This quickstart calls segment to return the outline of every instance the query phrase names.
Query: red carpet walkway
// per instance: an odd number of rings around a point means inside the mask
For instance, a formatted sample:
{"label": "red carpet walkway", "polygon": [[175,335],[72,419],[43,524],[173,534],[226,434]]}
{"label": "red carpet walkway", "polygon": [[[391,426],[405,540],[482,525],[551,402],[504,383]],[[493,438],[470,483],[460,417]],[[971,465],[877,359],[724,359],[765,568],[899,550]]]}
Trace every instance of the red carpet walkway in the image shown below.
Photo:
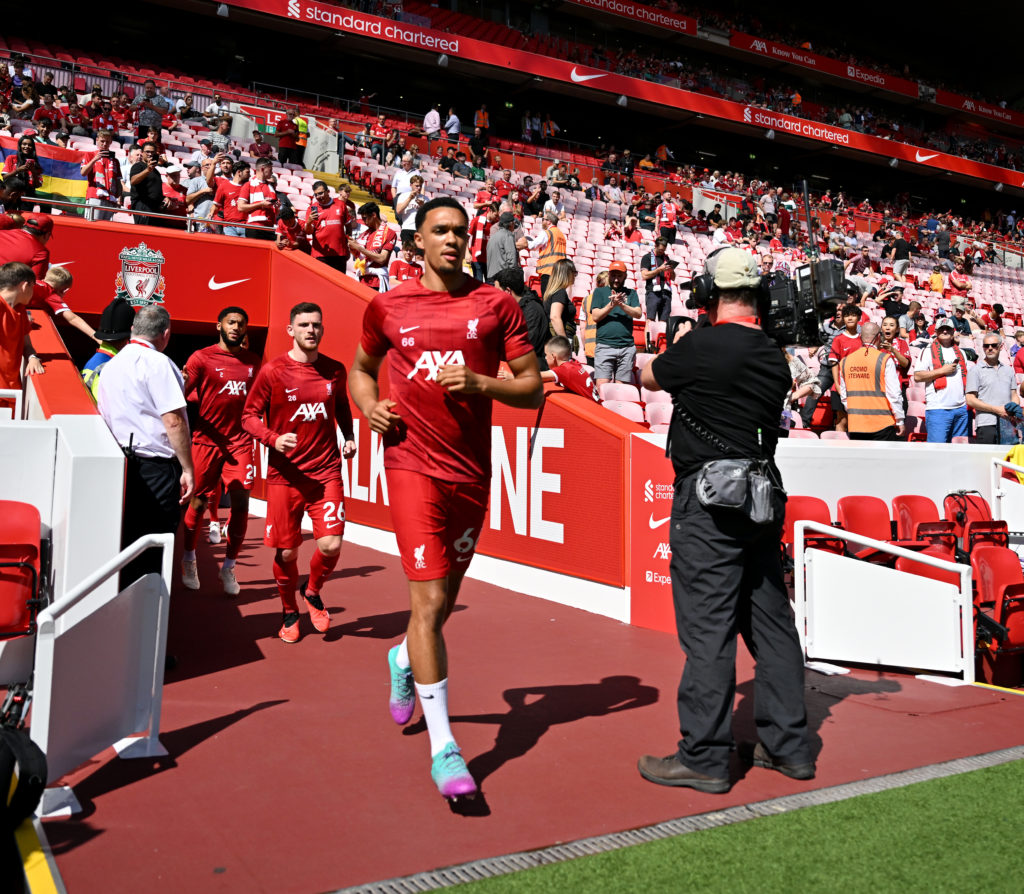
{"label": "red carpet walkway", "polygon": [[[682,660],[676,639],[471,581],[446,630],[451,660],[453,730],[484,793],[467,816],[452,811],[430,781],[428,740],[418,711],[408,729],[397,728],[388,717],[386,651],[402,635],[408,615],[405,585],[397,559],[347,544],[342,569],[324,590],[334,623],[327,636],[316,634],[304,615],[302,641],[288,646],[276,639],[281,613],[270,572],[270,555],[251,536],[237,570],[244,591],[235,601],[221,595],[210,547],[200,552],[200,574],[209,591],[174,593],[168,651],[180,661],[165,685],[162,741],[171,755],[160,761],[122,761],[107,752],[69,777],[85,813],[44,824],[69,894],[132,892],[320,892],[805,791],[808,786],[767,771],[734,767],[738,782],[727,796],[654,786],[640,779],[634,762],[644,752],[668,754],[676,747],[675,691]],[[825,787],[1020,744],[1024,741],[1024,698],[975,687],[950,688],[905,677],[861,672],[840,678],[807,673],[807,693],[820,772],[813,786]],[[741,648],[737,737],[753,741],[751,662]],[[300,568],[305,569],[311,545],[306,543]]]}

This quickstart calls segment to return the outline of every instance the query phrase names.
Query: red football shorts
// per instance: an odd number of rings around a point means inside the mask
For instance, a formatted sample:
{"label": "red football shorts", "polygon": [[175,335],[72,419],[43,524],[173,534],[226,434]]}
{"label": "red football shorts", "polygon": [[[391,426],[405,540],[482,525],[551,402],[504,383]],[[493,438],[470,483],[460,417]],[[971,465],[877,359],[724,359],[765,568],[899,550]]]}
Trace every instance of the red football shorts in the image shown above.
{"label": "red football shorts", "polygon": [[193,443],[191,449],[195,473],[195,494],[200,495],[208,495],[216,490],[219,480],[223,479],[226,489],[231,490],[241,488],[248,491],[252,490],[255,479],[255,441],[249,440],[244,447],[236,447],[227,452],[219,447]]}
{"label": "red football shorts", "polygon": [[407,470],[387,469],[387,478],[392,518],[403,568],[409,580],[423,581],[445,578],[455,569],[466,571],[481,533],[488,502],[488,485],[481,483],[458,483],[448,482]]}
{"label": "red football shorts", "polygon": [[279,549],[294,549],[302,543],[301,521],[303,512],[308,513],[312,523],[314,538],[343,535],[345,517],[343,484],[339,478],[326,483],[316,483],[308,489],[300,490],[290,485],[267,483],[267,512],[264,545]]}

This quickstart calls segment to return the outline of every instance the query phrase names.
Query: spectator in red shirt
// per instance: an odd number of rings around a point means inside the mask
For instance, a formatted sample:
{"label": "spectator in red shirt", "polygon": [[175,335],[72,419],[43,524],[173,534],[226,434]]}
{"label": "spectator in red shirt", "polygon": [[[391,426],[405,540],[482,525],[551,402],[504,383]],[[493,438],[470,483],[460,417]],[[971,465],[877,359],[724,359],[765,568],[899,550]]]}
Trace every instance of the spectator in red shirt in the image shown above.
{"label": "spectator in red shirt", "polygon": [[408,279],[417,279],[421,277],[423,270],[418,261],[418,256],[414,240],[411,237],[403,240],[399,254],[391,263],[389,267],[389,279],[392,284],[396,285]]}
{"label": "spectator in red shirt", "polygon": [[224,221],[222,231],[224,235],[246,237],[246,215],[240,206],[241,195],[249,180],[250,174],[250,167],[247,162],[237,161],[232,166],[232,181],[218,180],[214,202],[214,206],[220,213]]}
{"label": "spectator in red shirt", "polygon": [[[859,334],[862,311],[856,304],[846,304],[841,311],[841,317],[845,328],[833,338],[828,355],[828,365],[834,369],[839,365],[843,358],[861,348],[862,342]],[[846,431],[847,423],[847,417],[846,412],[837,389],[833,389],[831,401],[836,421],[836,431]]]}
{"label": "spectator in red shirt", "polygon": [[11,174],[18,174],[24,179],[28,187],[23,194],[27,197],[34,197],[36,189],[42,186],[42,170],[36,154],[35,143],[32,137],[24,135],[18,138],[17,151],[8,156],[4,161],[3,168],[4,179]]}
{"label": "spectator in red shirt", "polygon": [[396,246],[397,234],[381,217],[379,208],[375,202],[369,202],[359,208],[359,215],[366,229],[362,235],[362,242],[350,238],[349,245],[351,254],[365,263],[360,278],[361,282],[369,287],[381,292],[389,290],[388,271],[391,254]]}
{"label": "spectator in red shirt", "polygon": [[252,132],[253,140],[248,149],[249,155],[259,159],[273,159],[273,147],[268,143],[264,139],[262,131],[257,129]]}
{"label": "spectator in red shirt", "polygon": [[340,200],[332,198],[327,184],[322,181],[314,181],[313,188],[314,201],[310,205],[304,224],[304,232],[312,238],[312,257],[342,273],[346,272],[349,256],[348,209],[346,204]]}
{"label": "spectator in red shirt", "polygon": [[553,382],[570,391],[597,402],[601,402],[591,371],[572,357],[571,343],[565,336],[555,336],[546,342],[544,354],[548,369],[540,372],[542,381]]}
{"label": "spectator in red shirt", "polygon": [[309,254],[311,249],[307,238],[303,231],[302,226],[297,219],[293,208],[284,205],[279,211],[275,231],[277,249],[287,251],[299,251]]}
{"label": "spectator in red shirt", "polygon": [[31,325],[25,309],[32,297],[35,280],[33,272],[26,264],[13,262],[0,265],[0,389],[18,389],[22,387],[21,375],[22,361],[26,361],[26,374],[36,375],[44,372],[43,366],[33,350],[29,334]]}
{"label": "spectator in red shirt", "polygon": [[[277,192],[273,184],[272,161],[264,158],[256,162],[256,177],[249,180],[239,197],[239,209],[247,215],[247,223],[263,227],[274,227],[278,204]],[[248,231],[249,237],[272,240],[276,237],[272,230],[253,230]]]}
{"label": "spectator in red shirt", "polygon": [[284,115],[278,122],[276,126],[276,133],[278,137],[278,151],[279,161],[283,164],[301,164],[298,146],[298,128],[292,119],[297,113],[297,109],[292,112]]}
{"label": "spectator in red shirt", "polygon": [[389,136],[389,130],[386,124],[386,117],[384,113],[379,113],[376,122],[372,125],[370,130],[372,143],[370,147],[371,155],[379,164],[383,164],[386,142]]}

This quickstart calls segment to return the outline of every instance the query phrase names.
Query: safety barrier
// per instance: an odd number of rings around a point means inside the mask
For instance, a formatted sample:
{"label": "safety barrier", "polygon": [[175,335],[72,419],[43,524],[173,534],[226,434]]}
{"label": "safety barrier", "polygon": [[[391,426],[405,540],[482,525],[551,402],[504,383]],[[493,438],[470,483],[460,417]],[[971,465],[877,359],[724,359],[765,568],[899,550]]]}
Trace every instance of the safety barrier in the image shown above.
{"label": "safety barrier", "polygon": [[[172,578],[174,534],[157,534],[144,536],[112,558],[38,616],[31,737],[47,755],[50,779],[57,779],[112,745],[122,758],[150,758],[167,755],[158,738],[161,710],[169,603]],[[162,573],[146,575],[117,593],[101,592],[101,587],[129,562],[151,547],[162,549]],[[69,787],[47,788],[40,811],[44,816],[81,810]]]}
{"label": "safety barrier", "polygon": [[[794,527],[794,605],[796,625],[806,661],[843,662],[959,674],[964,683],[974,683],[972,567],[917,552],[820,523],[799,520]],[[959,575],[960,586],[807,547],[805,540],[808,533],[820,534]]]}

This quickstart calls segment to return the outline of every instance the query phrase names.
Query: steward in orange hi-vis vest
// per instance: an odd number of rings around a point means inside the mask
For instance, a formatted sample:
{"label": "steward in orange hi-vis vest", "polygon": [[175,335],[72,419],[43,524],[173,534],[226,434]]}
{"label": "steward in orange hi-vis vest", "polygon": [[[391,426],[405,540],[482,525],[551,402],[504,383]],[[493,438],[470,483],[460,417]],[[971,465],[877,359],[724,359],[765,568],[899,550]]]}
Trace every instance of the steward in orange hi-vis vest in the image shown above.
{"label": "steward in orange hi-vis vest", "polygon": [[886,394],[885,375],[886,364],[895,362],[889,354],[870,346],[865,346],[844,357],[840,365],[840,374],[846,387],[846,406],[848,417],[848,432],[853,433],[874,433],[897,423]]}

